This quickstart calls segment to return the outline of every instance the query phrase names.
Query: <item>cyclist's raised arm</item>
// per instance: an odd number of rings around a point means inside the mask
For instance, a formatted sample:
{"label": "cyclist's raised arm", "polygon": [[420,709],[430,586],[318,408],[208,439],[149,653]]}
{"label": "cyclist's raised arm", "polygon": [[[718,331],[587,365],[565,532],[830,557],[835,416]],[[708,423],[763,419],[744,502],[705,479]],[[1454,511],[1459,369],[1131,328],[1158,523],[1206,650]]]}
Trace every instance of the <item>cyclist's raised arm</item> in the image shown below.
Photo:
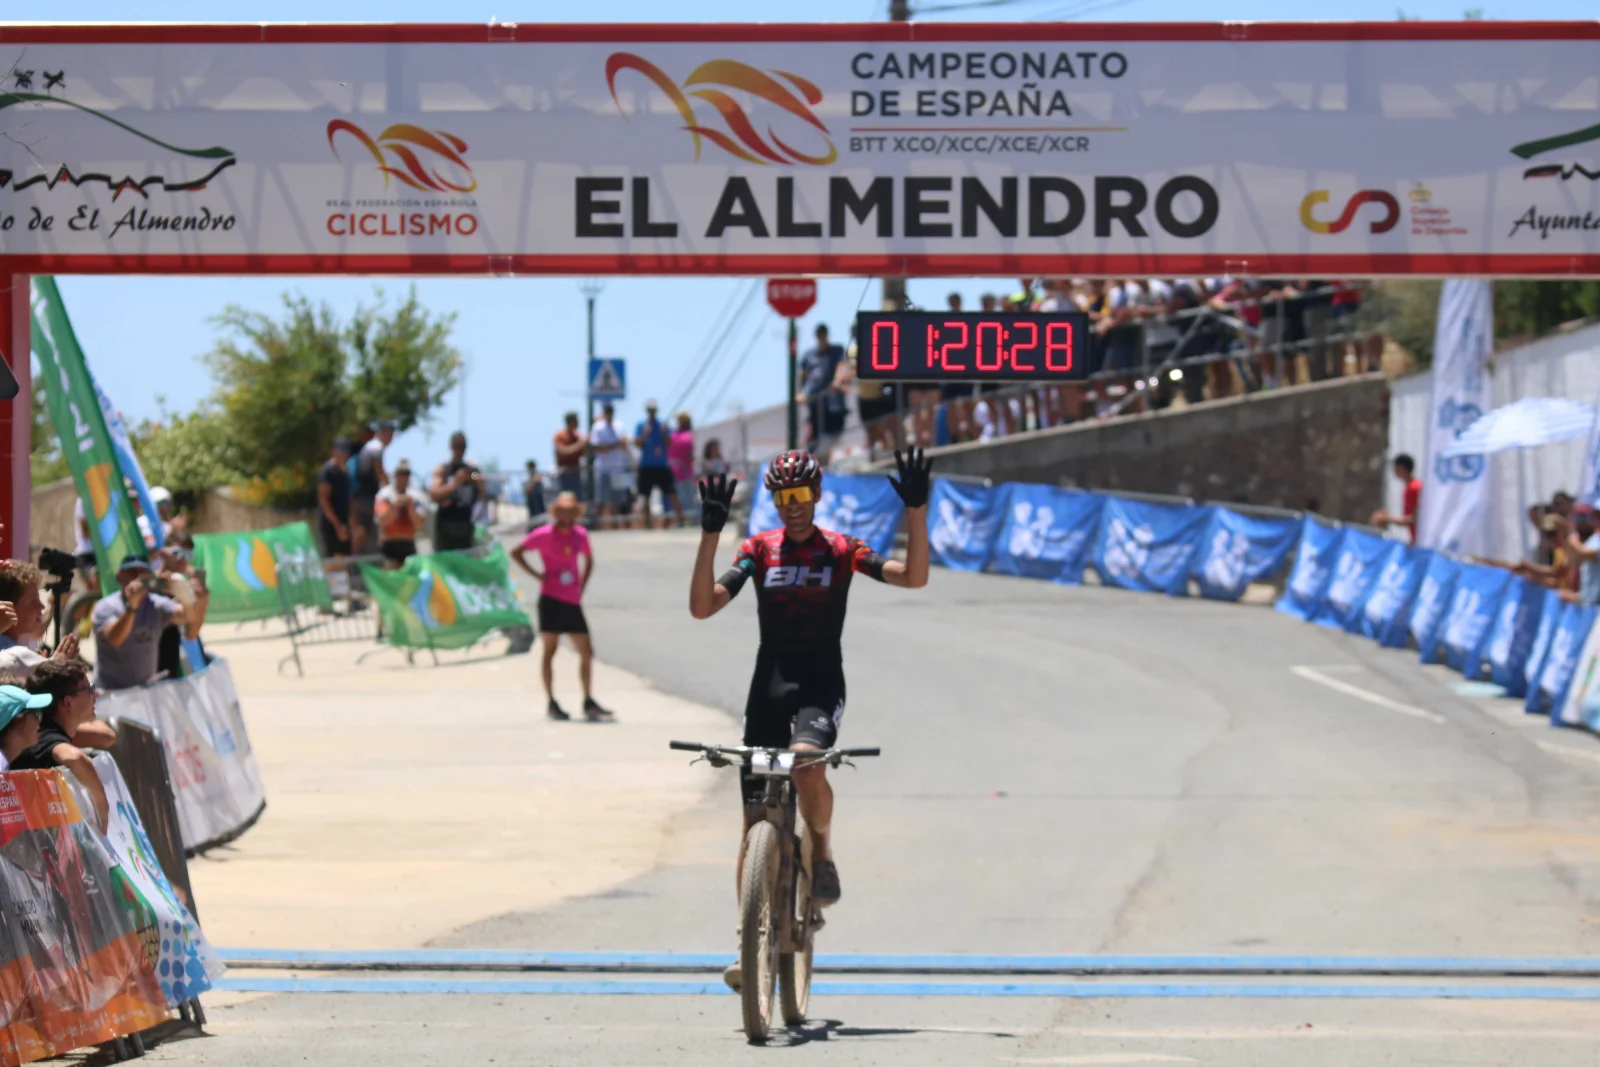
{"label": "cyclist's raised arm", "polygon": [[709,618],[728,604],[748,575],[747,554],[742,551],[734,567],[719,580],[713,578],[716,552],[723,527],[726,523],[737,480],[729,482],[723,474],[699,482],[703,531],[692,573],[689,604],[691,616],[697,619]]}
{"label": "cyclist's raised arm", "polygon": [[930,555],[927,525],[927,509],[931,488],[931,460],[926,459],[921,448],[910,448],[903,454],[896,450],[895,457],[899,478],[891,476],[889,481],[905,505],[908,533],[907,557],[905,561],[886,560],[881,563],[881,581],[903,588],[920,588],[926,586],[929,577]]}
{"label": "cyclist's raised arm", "polygon": [[907,556],[905,561],[890,559],[883,562],[882,580],[888,584],[904,588],[921,588],[927,585],[929,577],[930,557],[927,523],[927,506],[908,509],[906,514],[908,533]]}

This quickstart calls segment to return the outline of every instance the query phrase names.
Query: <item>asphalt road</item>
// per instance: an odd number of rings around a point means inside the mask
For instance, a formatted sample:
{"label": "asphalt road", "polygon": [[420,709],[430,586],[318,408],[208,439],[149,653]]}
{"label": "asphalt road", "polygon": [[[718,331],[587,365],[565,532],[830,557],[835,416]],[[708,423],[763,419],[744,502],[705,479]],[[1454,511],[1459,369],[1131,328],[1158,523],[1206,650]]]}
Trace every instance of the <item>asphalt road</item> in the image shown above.
{"label": "asphalt road", "polygon": [[[821,951],[876,953],[1334,955],[1433,957],[1600,956],[1600,741],[1526,720],[1506,703],[1462,696],[1413,657],[1254,608],[937,570],[927,590],[906,592],[864,582],[855,590],[845,644],[850,691],[842,743],[883,746],[884,757],[838,774],[835,846],[845,893],[821,939]],[[839,1063],[1116,1063],[1337,1064],[1383,1062],[1571,1064],[1594,1054],[1600,1015],[1592,1001],[958,996],[818,996],[818,1024],[780,1043],[798,1055]],[[214,1013],[217,1037],[166,1045],[157,1056],[189,1063],[547,1063],[739,1063],[764,1053],[744,1045],[732,998],[711,996],[293,995],[273,997]],[[607,895],[467,927],[440,945],[495,949],[733,951],[732,862],[738,819],[732,771],[710,802],[675,825],[654,872]],[[597,536],[599,566],[587,607],[599,654],[675,693],[730,712],[725,738],[734,740],[755,646],[754,597],[746,593],[716,620],[693,622],[685,609],[692,536],[668,533]]]}

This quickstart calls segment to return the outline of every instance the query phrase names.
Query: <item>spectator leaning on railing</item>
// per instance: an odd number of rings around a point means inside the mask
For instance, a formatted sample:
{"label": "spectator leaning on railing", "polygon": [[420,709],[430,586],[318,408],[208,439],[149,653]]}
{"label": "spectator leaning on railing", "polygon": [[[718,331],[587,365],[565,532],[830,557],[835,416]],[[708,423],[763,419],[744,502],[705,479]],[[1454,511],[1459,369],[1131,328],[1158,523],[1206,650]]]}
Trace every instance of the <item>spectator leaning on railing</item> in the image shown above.
{"label": "spectator leaning on railing", "polygon": [[31,694],[15,685],[3,684],[0,688],[0,755],[3,755],[5,769],[11,769],[12,763],[38,742],[40,729],[40,717],[51,702],[49,697]]}
{"label": "spectator leaning on railing", "polygon": [[92,625],[96,640],[99,686],[107,691],[135,687],[153,680],[158,670],[159,641],[162,630],[169,624],[183,625],[186,637],[198,638],[209,601],[209,593],[203,587],[196,591],[193,608],[187,610],[174,599],[152,592],[154,577],[148,561],[131,555],[122,561],[116,576],[120,590],[100,600],[92,613]]}
{"label": "spectator leaning on railing", "polygon": [[[46,612],[41,591],[43,576],[41,571],[31,563],[17,560],[0,561],[0,604],[9,605],[13,617],[12,624],[0,637],[0,671],[24,671],[46,660],[46,656],[37,650],[46,632]],[[76,658],[78,646],[76,635],[68,633],[53,654],[60,659]]]}
{"label": "spectator leaning on railing", "polygon": [[116,735],[109,725],[95,719],[95,689],[90,680],[87,665],[77,660],[41,663],[28,677],[26,688],[34,697],[27,706],[42,708],[43,716],[35,743],[22,752],[10,765],[12,770],[38,770],[60,767],[74,775],[92,797],[101,830],[105,829],[108,812],[107,798],[85,748],[106,748],[115,743]]}

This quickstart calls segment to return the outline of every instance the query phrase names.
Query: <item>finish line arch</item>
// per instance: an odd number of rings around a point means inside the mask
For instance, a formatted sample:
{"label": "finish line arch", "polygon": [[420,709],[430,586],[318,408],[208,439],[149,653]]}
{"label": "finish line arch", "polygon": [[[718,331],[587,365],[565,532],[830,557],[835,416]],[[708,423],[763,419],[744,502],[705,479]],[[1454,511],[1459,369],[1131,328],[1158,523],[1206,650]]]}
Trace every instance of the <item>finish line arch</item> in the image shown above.
{"label": "finish line arch", "polygon": [[[22,387],[28,389],[28,274],[71,273],[1154,275],[1239,274],[1340,277],[1402,274],[1556,276],[1599,274],[1600,23],[1455,23],[479,25],[0,25],[0,344]],[[6,555],[27,544],[29,420],[8,410],[0,427],[0,507]]]}

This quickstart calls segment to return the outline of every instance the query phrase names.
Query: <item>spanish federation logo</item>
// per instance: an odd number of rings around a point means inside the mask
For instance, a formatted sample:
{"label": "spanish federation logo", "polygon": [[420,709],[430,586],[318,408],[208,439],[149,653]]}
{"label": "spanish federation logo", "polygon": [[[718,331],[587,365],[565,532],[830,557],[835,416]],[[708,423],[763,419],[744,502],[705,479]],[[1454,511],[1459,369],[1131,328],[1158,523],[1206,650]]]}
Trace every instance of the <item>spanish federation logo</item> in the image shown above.
{"label": "spanish federation logo", "polygon": [[335,119],[327,125],[327,140],[335,158],[339,158],[336,137],[341,134],[356,141],[371,156],[387,187],[391,179],[419,191],[465,194],[476,190],[476,180],[464,156],[468,146],[464,140],[446,131],[430,131],[411,124],[401,123],[388,126],[375,138],[354,123],[344,119]]}
{"label": "spanish federation logo", "polygon": [[[640,73],[664,93],[683,119],[683,128],[693,139],[696,162],[700,159],[704,140],[748,163],[763,165],[829,165],[839,157],[827,127],[812,110],[823,101],[823,93],[814,83],[798,75],[780,70],[765,71],[735,60],[713,59],[693,69],[680,87],[656,65],[633,53],[612,53],[606,64],[607,83],[619,112],[627,117],[617,90],[618,76],[627,71]],[[763,133],[731,92],[741,92],[779,108],[799,124],[799,132],[814,140],[820,133],[826,152],[807,151],[794,145],[770,125]],[[721,129],[701,120],[690,97],[712,108],[720,122]]]}

